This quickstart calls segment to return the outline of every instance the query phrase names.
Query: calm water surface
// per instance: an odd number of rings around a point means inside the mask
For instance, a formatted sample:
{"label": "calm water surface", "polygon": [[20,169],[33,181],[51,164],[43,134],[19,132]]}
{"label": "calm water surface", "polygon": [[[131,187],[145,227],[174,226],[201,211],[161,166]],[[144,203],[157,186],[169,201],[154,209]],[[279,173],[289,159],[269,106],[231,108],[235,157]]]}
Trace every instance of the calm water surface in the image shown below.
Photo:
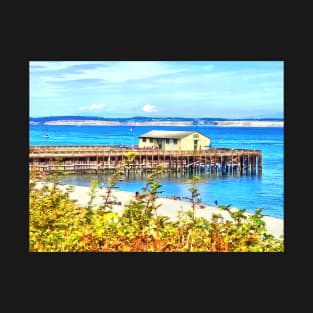
{"label": "calm water surface", "polygon": [[[191,130],[198,131],[211,138],[212,147],[247,149],[257,149],[262,150],[263,162],[262,176],[220,176],[216,176],[207,174],[201,175],[201,179],[198,185],[203,203],[211,205],[217,200],[221,204],[248,209],[246,210],[252,212],[257,208],[263,208],[263,214],[282,218],[284,214],[284,129],[280,127],[229,127],[207,126],[174,127],[162,126],[138,126],[134,127],[124,126],[78,126],[62,125],[48,126],[30,125],[29,141],[30,145],[138,145],[138,136],[151,130]],[[189,181],[190,177],[172,174],[165,174],[159,178],[164,192],[161,196],[189,196]],[[85,186],[90,186],[90,179],[96,179],[106,184],[108,176],[101,174],[97,175],[69,175],[63,178],[63,183]],[[145,175],[132,175],[124,181],[118,183],[119,189],[133,192],[138,191],[145,186]],[[49,138],[42,138],[47,127]]]}

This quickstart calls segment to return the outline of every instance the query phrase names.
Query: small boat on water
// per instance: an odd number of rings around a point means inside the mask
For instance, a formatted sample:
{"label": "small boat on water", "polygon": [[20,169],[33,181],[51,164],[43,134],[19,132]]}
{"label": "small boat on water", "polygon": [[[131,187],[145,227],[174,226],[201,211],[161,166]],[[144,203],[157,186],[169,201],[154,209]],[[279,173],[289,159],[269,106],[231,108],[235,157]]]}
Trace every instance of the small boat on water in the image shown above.
{"label": "small boat on water", "polygon": [[48,131],[46,128],[45,132],[42,137],[45,138],[49,138]]}

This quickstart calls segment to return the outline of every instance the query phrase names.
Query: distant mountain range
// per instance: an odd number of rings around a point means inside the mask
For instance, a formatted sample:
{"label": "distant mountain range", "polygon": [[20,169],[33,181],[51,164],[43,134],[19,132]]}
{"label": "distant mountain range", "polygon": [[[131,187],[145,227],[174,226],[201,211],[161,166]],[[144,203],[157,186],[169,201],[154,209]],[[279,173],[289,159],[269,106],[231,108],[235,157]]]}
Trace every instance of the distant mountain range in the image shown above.
{"label": "distant mountain range", "polygon": [[264,122],[266,121],[281,122],[284,120],[281,118],[258,118],[260,119],[252,118],[238,118],[234,119],[224,118],[210,118],[202,117],[204,118],[170,117],[148,117],[138,116],[127,118],[110,118],[95,116],[48,116],[46,117],[30,117],[30,124],[37,125],[41,125],[54,124],[58,122],[85,122],[92,121],[105,122],[123,125],[123,124],[127,125],[139,123],[170,123],[172,122],[175,123],[179,122],[186,123],[193,125],[215,125],[222,121],[257,121]]}

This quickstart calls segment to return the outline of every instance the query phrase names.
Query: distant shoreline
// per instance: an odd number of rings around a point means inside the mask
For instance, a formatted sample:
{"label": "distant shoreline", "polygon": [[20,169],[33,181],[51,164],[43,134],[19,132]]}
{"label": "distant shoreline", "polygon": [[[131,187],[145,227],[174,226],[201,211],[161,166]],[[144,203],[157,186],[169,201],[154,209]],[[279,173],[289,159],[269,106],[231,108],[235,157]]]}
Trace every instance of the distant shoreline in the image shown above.
{"label": "distant shoreline", "polygon": [[223,127],[230,126],[234,126],[253,127],[284,127],[284,122],[282,121],[255,121],[243,120],[241,121],[220,121],[216,122],[216,126],[225,126]]}
{"label": "distant shoreline", "polygon": [[259,121],[251,120],[221,121],[217,121],[211,124],[199,124],[195,125],[192,121],[160,121],[130,122],[109,121],[89,120],[53,120],[55,121],[37,122],[31,121],[29,125],[61,125],[84,126],[207,126],[238,127],[284,127],[284,121]]}
{"label": "distant shoreline", "polygon": [[192,121],[188,122],[189,121],[183,122],[161,121],[141,122],[129,122],[109,121],[87,120],[74,121],[68,120],[69,121],[63,120],[59,120],[61,121],[52,121],[44,122],[44,125],[71,125],[102,126],[192,126],[193,122]]}

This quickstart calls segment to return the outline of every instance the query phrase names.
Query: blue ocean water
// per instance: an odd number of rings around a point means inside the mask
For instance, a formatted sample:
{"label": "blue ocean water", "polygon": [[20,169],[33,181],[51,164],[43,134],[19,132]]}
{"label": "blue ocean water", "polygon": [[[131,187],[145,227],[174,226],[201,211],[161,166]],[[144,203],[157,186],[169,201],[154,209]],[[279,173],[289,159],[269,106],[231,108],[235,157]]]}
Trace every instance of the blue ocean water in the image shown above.
{"label": "blue ocean water", "polygon": [[[46,126],[38,125],[30,125],[29,140],[29,145],[138,145],[138,136],[151,130],[195,130],[211,138],[212,147],[247,149],[262,149],[263,163],[262,175],[248,176],[219,176],[201,175],[201,179],[198,185],[203,203],[212,205],[216,199],[219,204],[229,205],[252,212],[257,208],[263,208],[262,214],[283,218],[284,214],[284,129],[280,127],[237,127],[203,126],[172,127],[166,126],[87,126],[53,125]],[[165,174],[160,179],[164,192],[161,196],[189,196],[189,177],[183,177],[178,174]],[[92,178],[107,182],[107,177],[102,174],[97,175],[70,175],[62,179],[64,183],[89,186]],[[137,175],[118,183],[119,189],[135,192],[145,186],[145,177]],[[49,138],[42,138],[47,128]]]}

